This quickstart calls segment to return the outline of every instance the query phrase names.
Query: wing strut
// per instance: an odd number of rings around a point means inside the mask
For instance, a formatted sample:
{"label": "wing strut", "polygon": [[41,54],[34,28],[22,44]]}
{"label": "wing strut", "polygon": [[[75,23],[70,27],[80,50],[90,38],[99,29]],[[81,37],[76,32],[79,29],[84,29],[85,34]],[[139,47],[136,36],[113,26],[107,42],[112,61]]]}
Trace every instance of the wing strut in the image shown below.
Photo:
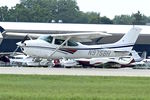
{"label": "wing strut", "polygon": [[50,55],[50,59],[62,46],[72,37],[70,35],[60,46],[56,48],[56,50]]}

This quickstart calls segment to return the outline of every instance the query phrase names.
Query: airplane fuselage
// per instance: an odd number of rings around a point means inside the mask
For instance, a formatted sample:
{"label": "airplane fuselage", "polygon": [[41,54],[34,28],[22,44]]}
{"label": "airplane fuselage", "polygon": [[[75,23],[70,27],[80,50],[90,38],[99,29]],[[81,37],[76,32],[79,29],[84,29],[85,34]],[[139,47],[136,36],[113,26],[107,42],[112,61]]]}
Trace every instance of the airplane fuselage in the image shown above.
{"label": "airplane fuselage", "polygon": [[[116,57],[125,56],[129,54],[129,52],[122,52],[116,51],[112,49],[112,50],[105,47],[104,45],[98,46],[94,45],[96,46],[81,45],[83,44],[79,43],[78,42],[78,46],[63,46],[60,48],[55,52],[56,48],[60,47],[58,46],[60,45],[54,45],[53,43],[51,44],[45,41],[41,40],[28,40],[30,41],[26,41],[22,47],[21,47],[24,53],[33,57],[37,57],[51,59],[69,58],[88,58],[105,57]],[[54,51],[55,53],[52,56],[52,54]]]}

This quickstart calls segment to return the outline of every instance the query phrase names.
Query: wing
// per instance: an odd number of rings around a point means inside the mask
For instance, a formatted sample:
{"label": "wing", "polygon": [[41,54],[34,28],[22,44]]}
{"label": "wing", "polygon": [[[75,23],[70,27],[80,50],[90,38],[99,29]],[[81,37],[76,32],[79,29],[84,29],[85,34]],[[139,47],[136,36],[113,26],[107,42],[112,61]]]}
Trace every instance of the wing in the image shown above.
{"label": "wing", "polygon": [[[4,37],[8,36],[12,36],[25,37],[27,35],[33,38],[37,38],[41,35],[46,34],[52,34],[50,35],[56,38],[67,39],[65,38],[71,37],[71,39],[79,42],[90,42],[92,39],[102,37],[110,36],[112,35],[105,32],[100,32],[90,31],[84,32],[86,31],[80,32],[77,31],[72,33],[71,31],[67,31],[57,30],[57,33],[55,34],[52,33],[55,31],[42,30],[38,29],[40,30],[34,30],[34,31],[30,29],[30,30],[21,29],[19,30],[14,29],[14,30],[9,29],[5,30],[4,28],[0,26],[0,30],[2,34]],[[37,32],[38,33],[33,33],[33,32]],[[24,33],[25,32],[27,33]],[[65,32],[67,33],[64,33]]]}
{"label": "wing", "polygon": [[21,33],[28,33],[33,34],[31,33],[42,34],[55,34],[70,33],[88,32],[95,31],[103,31],[103,28],[99,28],[94,25],[95,26],[91,25],[87,25],[75,24],[55,23],[34,23],[18,22],[0,22],[0,26],[4,29],[5,29],[6,32]]}
{"label": "wing", "polygon": [[31,37],[31,38],[35,38],[35,39],[44,34],[40,34],[32,33],[33,34],[27,33],[16,33],[10,32],[6,32],[4,37],[25,37],[27,35]]}

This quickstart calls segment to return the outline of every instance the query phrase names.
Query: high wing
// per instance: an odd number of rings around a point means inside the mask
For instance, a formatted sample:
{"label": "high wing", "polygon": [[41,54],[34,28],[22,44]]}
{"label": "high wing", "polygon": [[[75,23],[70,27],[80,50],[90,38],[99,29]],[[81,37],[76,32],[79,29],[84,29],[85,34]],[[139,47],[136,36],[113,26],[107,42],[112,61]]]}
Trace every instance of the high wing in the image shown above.
{"label": "high wing", "polygon": [[6,32],[4,35],[4,37],[10,36],[15,37],[25,37],[27,35],[32,38],[36,38],[35,39],[41,36],[42,35],[44,34],[40,34],[32,33],[33,34],[27,33],[16,33],[10,32]]}
{"label": "high wing", "polygon": [[64,39],[65,40],[69,37],[71,37],[71,41],[72,40],[80,42],[88,42],[95,38],[102,37],[112,36],[112,35],[107,33],[101,32],[82,32],[78,33],[73,33],[59,34],[51,34],[51,36],[59,39]]}
{"label": "high wing", "polygon": [[0,31],[3,37],[11,36],[15,36],[24,37],[27,35],[28,35],[33,38],[37,38],[43,34],[31,33],[33,34],[31,34],[27,32],[26,33],[18,32],[14,32],[9,30],[9,31],[4,29],[1,25],[0,27]]}
{"label": "high wing", "polygon": [[[66,37],[71,37],[71,41],[72,40],[79,42],[88,42],[92,41],[92,39],[103,37],[113,36],[112,35],[112,34],[105,33],[99,32],[91,32],[85,33],[87,32],[84,32],[80,33],[73,33],[59,34],[50,34],[51,36],[59,39],[64,39],[64,40],[68,38]],[[46,34],[41,34],[31,33],[33,34],[27,33],[19,33],[7,32],[3,34],[4,37],[11,36],[25,37],[27,35],[32,38],[37,38],[41,36],[42,35],[48,35]]]}
{"label": "high wing", "polygon": [[[25,37],[27,35],[33,38],[37,38],[42,35],[49,34],[51,34],[51,36],[56,38],[63,39],[68,39],[66,38],[71,37],[71,39],[79,42],[90,42],[92,39],[102,37],[112,36],[112,35],[105,32],[95,31],[86,31],[88,32],[84,31],[81,32],[79,31],[80,32],[76,31],[77,32],[66,31],[66,33],[64,33],[65,31],[62,32],[61,30],[56,30],[58,31],[54,34],[52,31],[44,30],[42,29],[41,31],[40,29],[38,30],[31,31],[31,28],[30,30],[26,30],[22,29],[23,30],[18,30],[14,29],[14,30],[9,29],[5,30],[4,28],[0,26],[0,30],[3,36],[5,37],[10,36],[14,36]],[[32,33],[35,32],[37,33]],[[25,32],[27,33],[24,33]]]}
{"label": "high wing", "polygon": [[0,22],[0,26],[4,29],[5,29],[6,32],[21,33],[29,33],[33,34],[31,33],[42,34],[55,34],[70,33],[88,32],[99,31],[104,32],[104,29],[103,28],[99,28],[98,25],[87,25],[83,24],[85,25],[79,24],[72,24],[56,23],[33,23],[17,22]]}

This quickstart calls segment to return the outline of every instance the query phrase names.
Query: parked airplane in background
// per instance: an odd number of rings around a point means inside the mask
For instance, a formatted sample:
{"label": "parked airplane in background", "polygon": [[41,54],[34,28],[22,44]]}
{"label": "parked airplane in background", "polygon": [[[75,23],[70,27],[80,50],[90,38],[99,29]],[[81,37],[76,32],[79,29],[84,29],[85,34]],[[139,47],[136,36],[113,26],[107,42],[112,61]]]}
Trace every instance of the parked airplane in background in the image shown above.
{"label": "parked airplane in background", "polygon": [[61,67],[68,68],[77,67],[81,67],[83,65],[79,65],[79,63],[74,59],[68,59],[62,58],[64,59],[56,59],[52,61],[52,66],[55,67]]}
{"label": "parked airplane in background", "polygon": [[10,65],[21,66],[34,66],[32,67],[37,66],[44,66],[42,67],[46,66],[47,68],[48,64],[48,61],[45,59],[40,60],[42,61],[34,61],[34,58],[28,56],[21,54],[23,55],[17,55],[10,58]]}
{"label": "parked airplane in background", "polygon": [[150,62],[146,62],[150,59],[146,59],[146,55],[147,55],[145,51],[144,51],[141,56],[141,58],[135,51],[134,54],[133,52],[134,62],[130,64],[130,66],[143,65],[147,63],[148,63]]}
{"label": "parked airplane in background", "polygon": [[144,63],[143,61],[146,57],[146,52],[143,52],[141,58],[135,50],[134,50],[132,51],[130,56],[118,57],[112,57],[102,58],[98,58],[84,59],[86,58],[82,59],[84,58],[80,59],[76,59],[77,63],[78,61],[79,63],[80,64],[87,67],[87,66],[102,67],[106,67],[104,66],[116,68],[125,67],[130,67],[134,66],[138,64],[142,64]]}
{"label": "parked airplane in background", "polygon": [[126,56],[129,54],[133,47],[138,37],[141,30],[141,28],[135,27],[133,27],[130,31],[123,36],[118,42],[110,44],[96,45],[84,45],[79,42],[75,42],[78,41],[91,40],[89,39],[94,38],[100,36],[100,37],[108,35],[108,34],[101,32],[90,32],[74,33],[62,34],[58,34],[44,35],[35,40],[28,40],[21,42],[17,43],[17,45],[21,47],[23,52],[28,55],[32,57],[38,58],[55,59],[59,59],[63,57],[66,58],[87,58],[106,57],[119,57]]}
{"label": "parked airplane in background", "polygon": [[105,66],[113,68],[119,68],[123,66],[126,66],[133,62],[133,60],[134,60],[132,56],[125,56],[123,57],[109,57],[105,58],[107,57],[103,58],[98,58],[84,59],[86,58],[82,59],[78,59],[75,61],[80,62],[78,63],[84,66],[88,66],[99,67],[105,67]]}

